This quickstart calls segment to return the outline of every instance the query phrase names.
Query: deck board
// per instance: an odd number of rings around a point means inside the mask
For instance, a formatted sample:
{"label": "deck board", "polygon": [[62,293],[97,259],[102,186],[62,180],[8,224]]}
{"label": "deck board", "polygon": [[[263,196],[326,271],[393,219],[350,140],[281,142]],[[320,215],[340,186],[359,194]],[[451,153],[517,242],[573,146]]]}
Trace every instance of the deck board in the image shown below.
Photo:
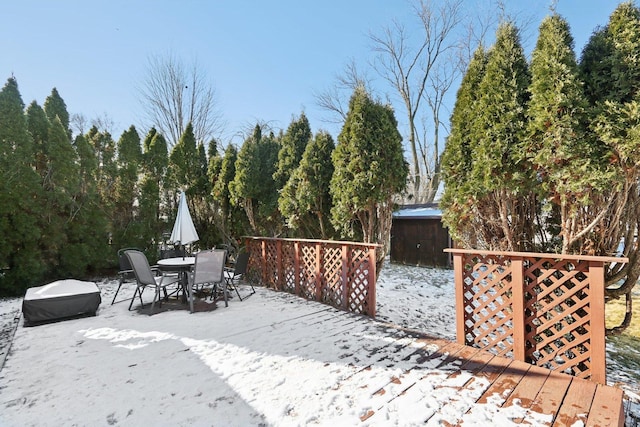
{"label": "deck board", "polygon": [[562,406],[563,410],[559,413],[553,425],[558,427],[561,426],[572,426],[579,422],[586,424],[587,420],[587,415],[590,410],[592,402],[596,392],[597,384],[589,381],[583,381],[581,382],[572,382],[570,386]]}
{"label": "deck board", "polygon": [[622,427],[624,424],[624,413],[622,405],[618,405],[617,401],[622,403],[623,391],[617,388],[598,385],[596,391],[587,420],[586,427],[609,426],[617,426]]}
{"label": "deck board", "polygon": [[[398,350],[398,354],[404,353],[402,360],[409,363],[402,373],[383,384],[371,382],[371,409],[361,417],[362,421],[374,426],[379,421],[385,405],[404,406],[402,401],[407,400],[406,406],[410,406],[409,402],[420,398],[422,379],[432,379],[432,375],[442,375],[444,388],[457,387],[461,390],[466,389],[467,396],[476,396],[475,402],[470,403],[465,413],[452,413],[453,407],[460,411],[460,404],[450,403],[451,396],[443,396],[428,404],[421,416],[421,422],[431,425],[464,425],[465,420],[476,420],[478,409],[489,403],[501,407],[507,415],[501,415],[513,423],[561,426],[573,426],[579,421],[588,426],[617,425],[623,427],[624,417],[622,402],[623,395],[621,390],[518,361],[506,357],[496,356],[489,352],[438,338],[424,337],[418,340],[423,345],[417,350]],[[538,418],[534,422],[526,417],[518,418],[509,417],[509,409],[513,406],[526,409]],[[369,375],[368,370],[362,370],[355,375],[364,376]]]}

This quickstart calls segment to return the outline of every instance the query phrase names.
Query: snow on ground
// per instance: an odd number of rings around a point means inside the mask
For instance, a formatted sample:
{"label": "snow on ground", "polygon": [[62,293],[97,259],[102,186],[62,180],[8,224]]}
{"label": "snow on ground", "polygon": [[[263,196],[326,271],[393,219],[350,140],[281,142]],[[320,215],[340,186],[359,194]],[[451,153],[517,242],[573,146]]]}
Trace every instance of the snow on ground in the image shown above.
{"label": "snow on ground", "polygon": [[[226,421],[240,425],[287,425],[312,424],[319,404],[332,408],[323,410],[323,420],[359,419],[360,414],[351,404],[361,409],[370,403],[357,400],[361,393],[353,350],[363,345],[361,340],[379,340],[369,323],[356,322],[341,326],[343,333],[358,339],[350,341],[336,331],[335,344],[344,348],[349,360],[335,360],[327,348],[314,348],[313,339],[295,328],[312,312],[315,319],[319,305],[288,295],[260,288],[256,297],[242,302],[233,299],[228,308],[190,315],[187,311],[166,312],[150,317],[127,309],[128,302],[110,305],[118,282],[106,279],[96,281],[102,292],[102,303],[97,317],[80,319],[27,328],[20,321],[21,298],[0,301],[0,367],[7,362],[0,376],[0,426],[26,425],[57,425],[60,420],[50,419],[52,413],[83,413],[82,405],[95,401],[82,398],[70,403],[59,399],[76,386],[107,399],[114,409],[106,418],[106,425],[134,425],[138,422],[157,422],[161,425],[186,425],[204,415],[212,401],[221,426]],[[377,320],[448,339],[455,339],[455,296],[452,270],[397,265],[386,262],[377,284]],[[613,341],[608,344],[608,383],[621,385],[634,402],[632,410],[640,413],[640,374],[637,368],[640,361],[640,350],[633,341],[618,345]],[[281,354],[276,343],[265,342],[259,333],[249,341],[234,332],[234,325],[216,325],[219,315],[249,308],[256,312],[255,329],[287,325],[279,339],[299,344],[305,353],[319,356],[301,359],[295,354]],[[173,412],[180,402],[170,402],[159,392],[150,391],[140,385],[153,381],[163,384],[177,374],[190,378],[190,382],[175,382],[177,396],[191,395],[194,400],[184,407],[199,409],[191,416]],[[468,422],[476,423],[508,416],[494,405],[475,408]],[[295,402],[284,406],[276,394],[265,400],[263,391],[287,388],[299,391]],[[265,326],[266,305],[282,304],[281,313],[274,315],[272,326]],[[322,401],[323,391],[345,378],[344,390],[331,394],[332,401]],[[441,397],[456,411],[456,384],[452,384],[452,396],[445,396],[448,389],[439,383]],[[88,414],[83,424],[69,416],[68,425],[105,425],[105,417],[92,419]],[[128,379],[116,389],[106,386],[121,374],[121,369],[128,370]],[[382,382],[390,375],[389,369],[400,369],[403,361],[398,359],[395,366],[377,368]],[[375,413],[368,426],[384,418],[397,419],[391,407],[384,413]],[[218,328],[226,332],[225,341],[219,342],[210,338]],[[51,354],[33,354],[35,347],[52,349]],[[122,293],[122,299],[131,298],[131,287]],[[82,382],[89,372],[95,383]],[[83,366],[88,356],[96,366]],[[409,415],[412,408],[395,408]],[[424,400],[416,396],[415,405],[424,404]],[[8,345],[13,337],[13,346],[7,357]],[[203,321],[193,328],[193,318]],[[203,365],[210,367],[207,372],[196,367]],[[152,415],[144,407],[158,409]],[[180,366],[172,365],[172,357],[179,361]],[[186,383],[194,390],[182,390]],[[473,396],[457,396],[462,401]],[[49,391],[41,391],[45,382]],[[525,414],[531,419],[539,414]],[[73,359],[78,366],[69,366]]]}

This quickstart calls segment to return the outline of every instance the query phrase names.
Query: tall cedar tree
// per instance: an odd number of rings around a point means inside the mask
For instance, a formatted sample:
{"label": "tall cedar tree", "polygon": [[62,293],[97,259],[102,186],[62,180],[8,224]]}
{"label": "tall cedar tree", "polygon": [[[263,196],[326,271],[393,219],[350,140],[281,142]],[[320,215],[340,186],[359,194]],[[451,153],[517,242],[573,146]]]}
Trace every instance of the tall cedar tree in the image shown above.
{"label": "tall cedar tree", "polygon": [[263,137],[261,127],[256,124],[253,134],[245,140],[238,154],[235,178],[228,184],[232,203],[243,207],[253,232],[264,235],[276,235],[280,232],[279,213],[277,209],[278,192],[273,177],[275,171],[279,149],[279,144],[272,133],[267,137]]}
{"label": "tall cedar tree", "polygon": [[533,52],[530,69],[532,74],[531,95],[528,112],[529,138],[524,142],[522,151],[533,165],[540,184],[537,188],[539,197],[545,208],[546,227],[562,240],[546,239],[547,233],[541,234],[540,241],[549,243],[541,250],[584,253],[587,246],[593,248],[599,245],[598,238],[593,235],[580,238],[581,234],[599,213],[599,207],[591,201],[599,200],[608,189],[610,176],[601,167],[601,152],[587,133],[587,102],[583,91],[573,47],[573,39],[567,22],[557,14],[545,18],[540,26],[537,44]]}
{"label": "tall cedar tree", "polygon": [[[95,177],[98,193],[100,197],[100,203],[107,214],[110,225],[113,225],[113,209],[115,201],[115,183],[118,173],[116,161],[116,144],[109,132],[100,132],[95,125],[87,132],[86,137],[93,148],[96,156],[98,166],[96,170]],[[111,227],[111,234],[114,229]]]}
{"label": "tall cedar tree", "polygon": [[145,241],[140,229],[136,211],[139,198],[138,175],[142,160],[141,140],[135,127],[131,126],[120,137],[117,144],[117,164],[118,172],[115,184],[114,201],[115,214],[113,218],[113,245],[118,248],[131,246],[138,247]]}
{"label": "tall cedar tree", "polygon": [[636,99],[640,86],[640,59],[637,54],[640,43],[640,9],[631,1],[627,1],[620,4],[612,14],[609,19],[608,25],[594,32],[583,50],[580,63],[580,67],[585,83],[585,90],[592,103],[611,101],[624,103]]}
{"label": "tall cedar tree", "polygon": [[486,70],[478,88],[480,98],[477,107],[477,114],[470,134],[473,141],[472,166],[469,187],[473,192],[472,201],[479,226],[476,231],[474,247],[497,250],[530,250],[533,239],[533,214],[535,210],[531,187],[535,184],[531,168],[522,162],[519,150],[525,137],[526,123],[525,111],[528,99],[529,73],[517,29],[513,23],[505,22],[500,25],[497,31],[495,44],[490,50]]}
{"label": "tall cedar tree", "polygon": [[46,164],[46,154],[45,147],[49,131],[49,121],[42,107],[41,108],[35,100],[27,107],[26,111],[29,135],[30,133],[34,145],[35,163],[34,167],[43,180],[46,174],[47,165]]}
{"label": "tall cedar tree", "polygon": [[281,140],[281,144],[278,156],[277,168],[274,174],[274,180],[278,189],[281,190],[287,182],[291,174],[298,166],[307,145],[311,141],[312,135],[310,125],[306,116],[303,112],[298,119],[291,122]]}
{"label": "tall cedar tree", "polygon": [[383,251],[378,252],[379,263],[388,251],[394,196],[405,190],[408,171],[408,165],[403,156],[402,138],[397,128],[397,122],[391,107],[373,101],[363,87],[357,87],[351,98],[345,123],[338,138],[338,144],[332,155],[335,170],[330,185],[330,192],[333,199],[332,222],[337,231],[344,237],[355,237],[354,225],[358,224],[361,228],[363,241],[368,243],[375,242],[383,245]]}
{"label": "tall cedar tree", "polygon": [[204,144],[199,143],[197,149],[198,161],[198,165],[195,183],[191,189],[191,198],[193,202],[194,212],[194,224],[198,231],[200,238],[198,246],[208,248],[213,247],[220,242],[220,237],[215,222],[215,208],[213,198],[211,194],[212,186],[208,172],[210,162],[216,163],[217,153],[217,143],[214,138],[209,143],[206,151]]}
{"label": "tall cedar tree", "polygon": [[69,115],[66,104],[55,87],[53,88],[51,94],[46,99],[44,103],[44,110],[50,122],[52,123],[57,116],[70,140],[72,134],[69,126],[70,122]]}
{"label": "tall cedar tree", "polygon": [[176,190],[182,189],[186,191],[197,184],[199,176],[200,162],[195,136],[191,124],[187,124],[185,130],[180,138],[171,151],[169,158],[168,173],[169,185]]}
{"label": "tall cedar tree", "polygon": [[[158,244],[154,246],[151,242],[163,242],[163,232],[167,232],[169,225],[161,219],[166,215],[162,209],[164,205],[163,201],[168,197],[164,192],[168,162],[168,152],[167,143],[162,135],[153,128],[147,134],[143,142],[142,167],[142,175],[140,185],[139,215],[138,220],[141,225],[141,233],[145,238],[146,244],[140,248],[151,258],[157,256]],[[135,244],[129,241],[128,246]],[[167,215],[172,214],[167,211]]]}
{"label": "tall cedar tree", "polygon": [[331,156],[335,146],[333,139],[329,133],[321,131],[315,137],[307,146],[298,167],[294,170],[281,192],[279,200],[279,208],[286,220],[288,226],[299,237],[329,239],[334,233],[330,221],[331,198],[329,188],[334,169]]}
{"label": "tall cedar tree", "polygon": [[47,214],[47,223],[43,229],[48,231],[48,245],[52,247],[51,240],[55,241],[57,260],[48,266],[56,278],[79,277],[84,277],[89,267],[94,261],[85,241],[76,238],[71,231],[75,226],[80,211],[77,201],[81,188],[79,163],[77,154],[69,138],[69,134],[57,114],[50,125],[47,148],[48,166],[44,186]]}
{"label": "tall cedar tree", "polygon": [[451,236],[460,247],[473,247],[474,238],[477,228],[483,224],[477,224],[477,217],[474,213],[473,197],[475,190],[470,174],[477,139],[472,137],[474,122],[478,114],[479,86],[484,75],[488,58],[488,54],[483,46],[479,46],[474,53],[459,87],[456,100],[451,118],[451,130],[442,157],[442,170],[444,185],[444,191],[440,204],[443,211],[443,221],[449,229]]}
{"label": "tall cedar tree", "polygon": [[0,232],[3,237],[3,243],[0,247],[0,267],[2,271],[0,278],[0,295],[18,295],[41,280],[46,269],[39,246],[41,238],[38,221],[41,213],[38,203],[42,196],[40,178],[32,166],[34,162],[34,152],[32,140],[28,132],[26,117],[24,113],[24,104],[18,89],[17,82],[12,76],[0,91]]}
{"label": "tall cedar tree", "polygon": [[[613,332],[621,332],[631,323],[632,313],[631,292],[640,276],[640,249],[637,236],[640,230],[640,123],[640,105],[638,101],[640,82],[640,9],[631,2],[624,2],[619,5],[610,17],[608,25],[592,38],[585,49],[585,53],[597,51],[602,53],[600,69],[593,66],[594,58],[583,54],[581,68],[586,76],[587,91],[595,94],[594,123],[595,134],[608,150],[604,160],[609,169],[615,169],[618,179],[611,179],[612,186],[601,204],[606,215],[601,222],[603,226],[595,227],[593,232],[602,237],[601,249],[611,248],[609,254],[618,250],[618,244],[622,243],[622,253],[629,258],[629,263],[622,265],[610,264],[605,273],[606,297],[610,299],[625,295],[627,301],[625,319]],[[602,79],[602,75],[607,76],[612,82],[598,91],[595,85]],[[592,43],[599,43],[595,48]]]}
{"label": "tall cedar tree", "polygon": [[112,268],[117,263],[115,253],[109,244],[108,233],[109,226],[107,214],[102,206],[95,178],[98,167],[97,159],[92,146],[84,135],[78,135],[75,139],[73,144],[78,157],[78,174],[80,189],[75,201],[77,210],[73,221],[69,223],[68,242],[77,243],[72,252],[84,251],[83,256],[90,260],[87,273],[94,273],[99,272],[106,267]]}
{"label": "tall cedar tree", "polygon": [[234,145],[229,144],[226,149],[221,163],[219,172],[212,189],[212,195],[218,206],[220,220],[216,222],[219,231],[225,244],[234,246],[237,252],[240,248],[241,243],[236,240],[241,236],[245,235],[249,232],[250,228],[247,217],[242,207],[231,202],[230,184],[234,179],[236,172],[236,161],[238,157],[238,151]]}

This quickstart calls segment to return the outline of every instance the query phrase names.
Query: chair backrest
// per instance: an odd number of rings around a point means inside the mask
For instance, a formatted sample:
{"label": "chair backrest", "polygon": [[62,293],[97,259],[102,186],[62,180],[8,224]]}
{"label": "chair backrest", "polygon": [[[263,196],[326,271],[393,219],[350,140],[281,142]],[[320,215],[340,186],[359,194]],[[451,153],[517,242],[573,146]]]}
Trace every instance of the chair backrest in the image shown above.
{"label": "chair backrest", "polygon": [[218,283],[224,281],[224,267],[226,256],[226,251],[219,249],[199,251],[195,256],[194,279],[193,285],[203,284]]}
{"label": "chair backrest", "polygon": [[132,270],[132,268],[128,258],[125,253],[126,251],[131,250],[139,250],[136,248],[123,248],[118,250],[117,255],[118,255],[119,271],[122,272],[130,270]]}
{"label": "chair backrest", "polygon": [[186,256],[186,252],[183,246],[182,248],[165,249],[161,249],[160,252],[160,259],[164,259],[177,257]]}
{"label": "chair backrest", "polygon": [[150,267],[146,256],[143,252],[136,250],[126,250],[125,253],[129,260],[131,266],[134,272],[136,279],[139,284],[148,285],[156,285],[155,279]]}
{"label": "chair backrest", "polygon": [[242,251],[237,257],[236,262],[234,268],[234,276],[237,276],[242,275],[246,273],[249,257],[249,253],[245,251]]}

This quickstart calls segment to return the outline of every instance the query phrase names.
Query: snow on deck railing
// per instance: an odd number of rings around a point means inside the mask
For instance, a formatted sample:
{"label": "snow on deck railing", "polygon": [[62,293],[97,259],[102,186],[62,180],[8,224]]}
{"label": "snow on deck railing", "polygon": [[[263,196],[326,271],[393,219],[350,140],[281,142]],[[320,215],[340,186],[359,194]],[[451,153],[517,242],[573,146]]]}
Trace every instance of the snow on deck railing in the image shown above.
{"label": "snow on deck railing", "polygon": [[456,329],[458,342],[490,350],[494,353],[566,373],[606,385],[604,285],[605,263],[628,263],[628,258],[553,254],[447,249],[445,251],[453,254],[456,297]]}
{"label": "snow on deck railing", "polygon": [[284,291],[309,299],[325,303],[346,311],[375,316],[376,298],[375,288],[376,280],[376,252],[382,245],[355,242],[255,237],[245,237],[246,249],[249,253],[248,275],[250,279],[265,286]]}

